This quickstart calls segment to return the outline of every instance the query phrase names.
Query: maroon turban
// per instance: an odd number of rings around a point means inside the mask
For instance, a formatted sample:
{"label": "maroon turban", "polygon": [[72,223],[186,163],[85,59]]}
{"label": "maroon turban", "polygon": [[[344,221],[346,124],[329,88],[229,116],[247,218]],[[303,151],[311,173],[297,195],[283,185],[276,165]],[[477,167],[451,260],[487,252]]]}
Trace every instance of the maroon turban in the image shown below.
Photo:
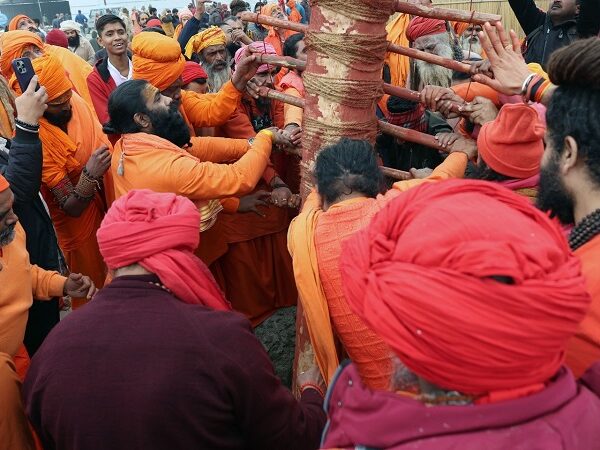
{"label": "maroon turban", "polygon": [[68,48],[68,39],[64,31],[57,29],[53,29],[47,33],[46,38],[46,43],[51,45],[60,46],[58,47]]}
{"label": "maroon turban", "polygon": [[421,185],[406,192],[386,206],[367,227],[358,232],[344,243],[340,264],[345,295],[352,310],[393,349],[403,363],[418,376],[445,389],[497,399],[540,389],[562,366],[566,344],[587,312],[590,302],[578,259],[572,255],[559,226],[524,198],[497,184],[480,181],[451,180]]}

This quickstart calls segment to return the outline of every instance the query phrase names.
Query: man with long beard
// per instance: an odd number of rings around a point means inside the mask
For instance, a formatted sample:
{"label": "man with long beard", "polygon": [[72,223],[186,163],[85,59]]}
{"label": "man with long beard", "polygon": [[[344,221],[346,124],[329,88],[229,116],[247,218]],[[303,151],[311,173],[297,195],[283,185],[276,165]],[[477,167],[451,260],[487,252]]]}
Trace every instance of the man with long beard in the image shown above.
{"label": "man with long beard", "polygon": [[453,26],[464,54],[464,59],[468,60],[474,58],[480,57],[482,54],[482,48],[478,33],[482,31],[482,27],[480,25],[461,22],[458,22]]}
{"label": "man with long beard", "polygon": [[[40,137],[44,159],[41,190],[50,212],[61,249],[71,270],[88,274],[97,286],[102,286],[106,275],[106,270],[96,242],[96,233],[107,207],[113,199],[110,175],[104,176],[110,165],[110,145],[90,107],[75,92],[58,59],[50,54],[31,60],[41,85],[47,89],[48,95],[47,108],[40,122]],[[18,93],[22,92],[14,75],[10,82],[11,88]],[[74,299],[73,306],[78,307],[82,301]]]}
{"label": "man with long beard", "polygon": [[495,28],[485,24],[486,35],[482,36],[482,45],[490,59],[493,77],[479,73],[473,77],[478,81],[487,84],[505,94],[514,95],[522,92],[523,82],[530,78],[531,89],[527,88],[524,94],[525,99],[542,103],[547,105],[546,117],[547,121],[546,144],[540,167],[540,180],[537,201],[538,208],[548,211],[566,225],[575,225],[569,236],[569,244],[574,253],[582,262],[582,271],[592,298],[592,303],[588,313],[571,341],[566,353],[566,363],[579,378],[589,366],[600,359],[600,229],[600,152],[597,144],[600,139],[600,80],[597,75],[600,65],[600,40],[593,38],[579,41],[555,51],[548,64],[548,75],[554,86],[540,76],[530,72],[520,52],[520,43],[514,31],[508,38],[500,23]]}
{"label": "man with long beard", "polygon": [[231,79],[231,67],[230,69],[231,58],[226,46],[227,40],[225,33],[218,27],[212,26],[192,37],[188,42],[185,48],[185,57],[199,63],[208,75],[208,80],[209,92],[216,92],[220,91],[224,84]]}
{"label": "man with long beard", "polygon": [[[411,43],[412,48],[447,58],[463,60],[462,50],[456,46],[452,40],[453,36],[448,29],[445,21],[441,20],[416,17],[410,23],[405,34]],[[409,79],[408,82],[410,89],[420,91],[424,86],[429,85],[445,87],[451,87],[452,70],[438,65],[415,59],[411,59]]]}

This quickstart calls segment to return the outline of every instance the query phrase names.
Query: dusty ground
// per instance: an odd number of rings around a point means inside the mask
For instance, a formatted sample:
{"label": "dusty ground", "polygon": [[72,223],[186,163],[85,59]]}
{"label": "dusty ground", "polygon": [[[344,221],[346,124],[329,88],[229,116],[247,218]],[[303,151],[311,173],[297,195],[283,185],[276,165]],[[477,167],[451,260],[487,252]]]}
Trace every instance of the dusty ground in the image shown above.
{"label": "dusty ground", "polygon": [[255,334],[263,344],[272,360],[277,374],[285,386],[291,389],[292,374],[295,346],[295,329],[296,307],[281,308],[274,314],[253,330]]}

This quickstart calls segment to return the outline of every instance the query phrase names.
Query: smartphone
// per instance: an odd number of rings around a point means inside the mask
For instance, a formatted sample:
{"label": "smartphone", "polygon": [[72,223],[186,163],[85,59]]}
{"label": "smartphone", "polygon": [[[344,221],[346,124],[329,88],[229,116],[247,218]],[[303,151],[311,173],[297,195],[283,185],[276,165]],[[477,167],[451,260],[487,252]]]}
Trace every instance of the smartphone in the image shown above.
{"label": "smartphone", "polygon": [[[14,72],[21,89],[21,92],[25,92],[29,85],[32,79],[35,74],[30,58],[19,58],[13,60],[12,65]],[[36,88],[37,91],[39,89],[39,85]]]}

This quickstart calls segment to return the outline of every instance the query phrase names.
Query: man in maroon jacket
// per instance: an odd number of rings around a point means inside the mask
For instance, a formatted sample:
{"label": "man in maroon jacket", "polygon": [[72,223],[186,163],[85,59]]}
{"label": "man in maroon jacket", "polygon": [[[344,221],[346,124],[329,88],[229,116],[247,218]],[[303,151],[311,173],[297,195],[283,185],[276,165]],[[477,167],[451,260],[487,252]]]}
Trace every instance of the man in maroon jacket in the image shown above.
{"label": "man in maroon jacket", "polygon": [[98,43],[105,49],[105,55],[96,62],[93,72],[87,77],[87,83],[97,116],[102,124],[108,122],[108,99],[113,90],[122,83],[132,78],[132,64],[127,49],[128,37],[124,21],[116,15],[107,14],[100,17],[95,24],[98,34]]}

